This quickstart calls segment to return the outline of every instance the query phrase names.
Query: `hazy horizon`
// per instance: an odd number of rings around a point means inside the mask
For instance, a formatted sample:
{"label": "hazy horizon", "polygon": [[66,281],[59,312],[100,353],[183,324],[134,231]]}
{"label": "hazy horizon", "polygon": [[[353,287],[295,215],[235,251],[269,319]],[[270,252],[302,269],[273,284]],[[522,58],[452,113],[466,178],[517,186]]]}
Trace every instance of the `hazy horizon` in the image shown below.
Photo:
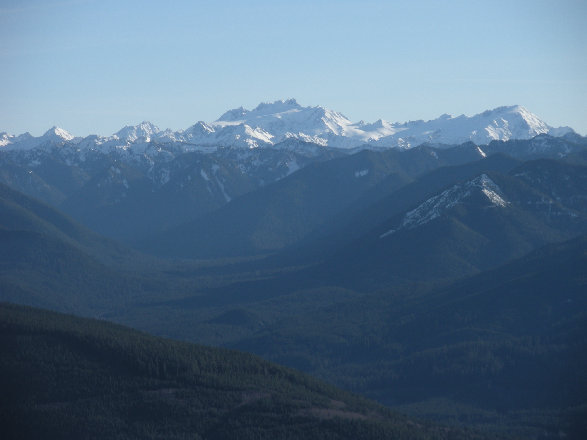
{"label": "hazy horizon", "polygon": [[302,106],[320,105],[342,113],[352,121],[374,121],[380,118],[393,122],[434,119],[444,113],[472,115],[503,105],[522,105],[552,126],[569,126],[581,134],[587,134],[587,80],[587,33],[582,22],[587,6],[576,0],[559,2],[537,1],[502,2],[456,1],[447,5],[432,1],[398,2],[317,1],[292,4],[265,1],[237,2],[180,1],[165,5],[154,2],[70,1],[5,1],[0,9],[0,61],[5,67],[0,75],[0,131],[18,134],[28,131],[37,136],[56,125],[78,136],[89,134],[110,135],[126,125],[135,125],[146,119],[162,128],[183,129],[199,120],[215,121],[224,111],[242,106],[251,109],[260,103],[295,97]]}

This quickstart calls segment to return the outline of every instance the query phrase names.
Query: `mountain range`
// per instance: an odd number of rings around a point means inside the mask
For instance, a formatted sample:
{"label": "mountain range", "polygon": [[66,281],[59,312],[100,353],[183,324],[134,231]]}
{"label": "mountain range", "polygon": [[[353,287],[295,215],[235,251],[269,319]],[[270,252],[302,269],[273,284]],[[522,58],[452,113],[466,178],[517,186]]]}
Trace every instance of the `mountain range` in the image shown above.
{"label": "mountain range", "polygon": [[[92,136],[77,138],[56,126],[40,137],[0,135],[0,182],[53,205],[101,234],[134,245],[153,235],[160,235],[213,213],[241,196],[271,185],[312,164],[316,164],[315,173],[322,172],[318,165],[368,149],[380,155],[373,157],[376,169],[357,162],[355,169],[349,171],[350,180],[346,194],[341,190],[337,196],[329,197],[331,205],[313,205],[336,211],[359,194],[361,188],[374,184],[386,173],[384,156],[393,157],[395,176],[404,180],[432,167],[459,163],[499,152],[518,158],[561,157],[581,150],[586,140],[567,128],[554,129],[520,106],[502,107],[473,116],[450,117],[445,115],[435,120],[393,124],[383,121],[373,124],[351,123],[339,113],[320,107],[302,107],[294,99],[259,105],[253,110],[239,109],[228,111],[212,124],[199,123],[182,131],[160,130],[149,122],[123,128],[110,137]],[[310,211],[306,226],[294,233],[301,237],[324,219]],[[332,182],[312,182],[312,190],[328,192]],[[431,149],[427,154],[410,153],[423,150],[422,141]],[[273,245],[260,245],[267,250],[275,249]],[[261,139],[256,135],[261,131],[268,134]],[[402,158],[397,152],[411,152]],[[291,244],[291,240],[284,239],[283,245]],[[350,168],[355,159],[347,159]]]}
{"label": "mountain range", "polygon": [[[565,128],[555,130],[520,107],[503,107],[471,117],[444,117],[428,122],[357,124],[321,107],[305,108],[292,100],[228,111],[212,124],[201,123],[180,132],[162,131],[148,123],[126,127],[111,137],[76,138],[55,127],[41,138],[3,135],[0,150],[0,300],[110,320],[165,337],[244,350],[306,372],[424,419],[477,427],[510,438],[585,438],[585,299],[585,237],[587,233],[587,139]],[[3,336],[14,352],[29,354],[40,347],[35,366],[9,363],[7,385],[21,368],[48,365],[44,375],[68,387],[52,365],[62,365],[59,352],[97,370],[115,372],[112,381],[151,397],[142,385],[158,383],[152,408],[165,408],[181,397],[165,363],[143,361],[161,354],[160,348],[143,350],[150,343],[132,334],[127,348],[111,350],[118,337],[85,351],[78,343],[81,328],[97,328],[99,335],[118,331],[80,321],[57,338],[48,328],[73,320],[39,311],[0,310],[2,320],[33,320]],[[221,405],[206,416],[215,417],[225,410],[241,422],[260,413],[284,422],[260,400],[259,407]],[[135,355],[147,368],[120,380],[120,365]],[[37,348],[21,347],[9,338],[30,328],[41,340],[17,336]],[[33,414],[61,406],[58,399],[34,403]],[[318,412],[339,414],[326,397]],[[84,395],[111,416],[113,409],[90,395]],[[223,371],[209,380],[222,385],[231,372]],[[297,405],[286,392],[280,398],[287,409]],[[94,363],[106,351],[115,363]],[[72,425],[70,408],[58,415]],[[30,392],[54,393],[42,384]],[[376,420],[362,418],[378,433]],[[84,333],[83,341],[95,341],[96,335]],[[184,362],[166,352],[170,363]],[[299,422],[314,427],[315,417]],[[131,415],[127,401],[116,401]],[[174,344],[158,340],[157,347]]]}
{"label": "mountain range", "polygon": [[153,154],[160,148],[168,149],[169,145],[180,146],[183,151],[204,150],[220,146],[250,148],[275,146],[292,138],[322,146],[350,149],[367,145],[373,148],[410,148],[424,143],[443,144],[458,144],[471,141],[479,145],[487,144],[493,140],[528,139],[543,133],[558,136],[574,132],[570,127],[553,128],[523,107],[518,105],[500,107],[469,117],[462,115],[455,117],[445,114],[433,120],[425,121],[421,120],[398,123],[393,123],[380,119],[372,123],[362,121],[354,123],[342,114],[321,106],[303,107],[292,99],[260,104],[252,110],[240,108],[227,111],[212,123],[200,121],[184,130],[160,130],[155,124],[145,121],[135,126],[126,126],[111,136],[107,137],[94,135],[83,138],[75,137],[61,128],[53,127],[40,137],[34,137],[27,133],[17,136],[0,133],[0,149],[31,149],[46,145],[59,144],[75,145],[79,150],[97,150],[128,149],[139,154]]}

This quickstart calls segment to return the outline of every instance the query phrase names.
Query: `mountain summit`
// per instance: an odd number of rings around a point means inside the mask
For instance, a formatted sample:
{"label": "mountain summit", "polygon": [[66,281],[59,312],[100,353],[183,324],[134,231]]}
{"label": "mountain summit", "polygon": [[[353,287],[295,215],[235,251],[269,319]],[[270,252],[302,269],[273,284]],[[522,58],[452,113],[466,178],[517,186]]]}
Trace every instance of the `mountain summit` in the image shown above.
{"label": "mountain summit", "polygon": [[74,136],[69,133],[65,130],[59,127],[54,126],[46,132],[45,131],[44,135],[41,137],[48,141],[57,140],[58,142],[69,141],[73,140]]}
{"label": "mountain summit", "polygon": [[278,100],[272,103],[260,103],[253,111],[242,108],[242,106],[236,109],[229,110],[220,117],[216,122],[231,122],[240,121],[254,117],[258,117],[262,115],[275,115],[294,110],[297,110],[302,108],[295,99],[289,99],[287,100]]}
{"label": "mountain summit", "polygon": [[126,126],[113,135],[122,140],[129,142],[133,142],[140,138],[149,139],[153,135],[160,132],[160,129],[155,125],[147,121],[144,121],[138,125],[134,126]]}

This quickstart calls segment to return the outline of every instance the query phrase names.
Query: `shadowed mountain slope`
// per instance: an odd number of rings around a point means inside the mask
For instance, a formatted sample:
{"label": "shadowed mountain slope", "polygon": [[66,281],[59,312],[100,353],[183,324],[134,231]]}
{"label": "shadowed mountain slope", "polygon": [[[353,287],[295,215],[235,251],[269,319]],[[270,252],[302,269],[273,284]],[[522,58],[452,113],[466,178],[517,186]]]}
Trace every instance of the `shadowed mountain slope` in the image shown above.
{"label": "shadowed mountain slope", "polygon": [[439,420],[470,424],[518,434],[521,438],[557,438],[561,432],[568,438],[585,439],[587,428],[584,423],[587,391],[587,294],[587,237],[583,236],[560,244],[550,245],[501,267],[432,291],[419,289],[391,289],[343,299],[331,305],[323,304],[315,309],[266,326],[254,335],[231,345],[298,368],[405,411]]}
{"label": "shadowed mountain slope", "polygon": [[348,207],[362,198],[366,192],[384,182],[386,192],[394,191],[411,182],[417,177],[439,167],[476,160],[481,157],[476,147],[470,143],[447,150],[438,150],[428,147],[420,147],[407,151],[392,150],[379,152],[366,150],[348,156],[310,165],[277,182],[237,198],[214,212],[153,237],[149,237],[141,242],[139,247],[144,250],[167,256],[199,258],[251,255],[274,252],[298,242],[317,228],[326,227]]}

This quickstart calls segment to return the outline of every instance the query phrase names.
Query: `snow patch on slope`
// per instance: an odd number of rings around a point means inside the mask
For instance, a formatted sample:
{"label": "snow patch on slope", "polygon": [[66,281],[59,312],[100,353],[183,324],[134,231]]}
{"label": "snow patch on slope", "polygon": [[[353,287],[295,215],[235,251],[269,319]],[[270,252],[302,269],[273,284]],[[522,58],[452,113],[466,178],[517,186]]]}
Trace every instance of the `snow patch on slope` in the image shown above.
{"label": "snow patch on slope", "polygon": [[505,207],[510,203],[506,201],[502,192],[498,185],[485,174],[483,174],[463,184],[458,184],[427,200],[414,209],[406,213],[399,226],[395,229],[391,229],[379,236],[383,238],[396,232],[403,229],[412,229],[423,225],[439,217],[445,212],[456,205],[461,203],[475,192],[479,192],[483,194],[489,202],[491,207]]}

